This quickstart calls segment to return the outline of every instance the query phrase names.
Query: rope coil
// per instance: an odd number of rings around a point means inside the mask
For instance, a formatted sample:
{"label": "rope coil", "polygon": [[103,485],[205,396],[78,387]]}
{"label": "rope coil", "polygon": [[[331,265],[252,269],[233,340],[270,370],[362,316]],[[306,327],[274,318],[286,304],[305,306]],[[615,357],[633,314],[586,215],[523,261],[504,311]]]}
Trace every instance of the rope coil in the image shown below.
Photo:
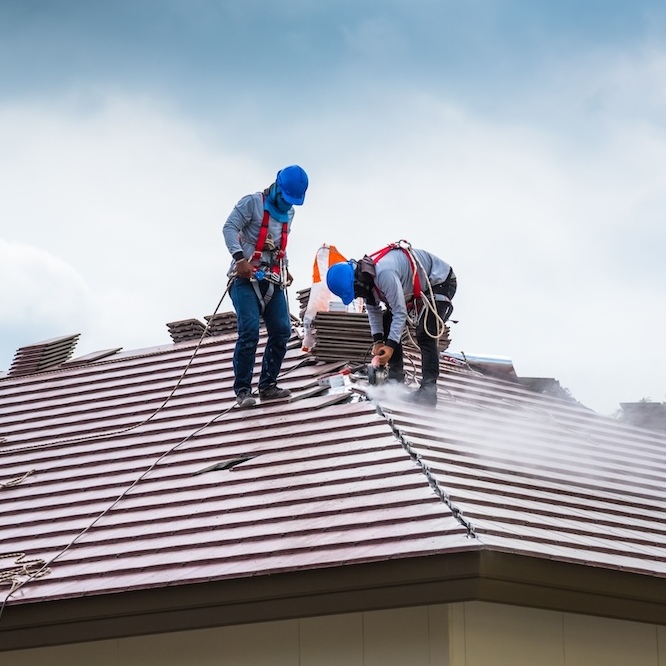
{"label": "rope coil", "polygon": [[[427,326],[427,319],[424,319],[424,331],[428,337],[437,340],[441,339],[447,331],[446,323],[437,310],[435,297],[431,282],[425,269],[414,252],[410,243],[403,239],[396,244],[403,250],[408,253],[414,265],[421,269],[425,279],[427,294],[422,290],[419,296],[414,294],[415,309],[415,318],[408,317],[412,329],[416,327],[421,317],[427,317],[428,312],[430,312],[435,322],[435,331],[431,332]],[[416,306],[416,302],[419,297],[423,308],[419,312]],[[408,326],[408,334],[412,343],[416,344],[412,336],[410,328]]]}

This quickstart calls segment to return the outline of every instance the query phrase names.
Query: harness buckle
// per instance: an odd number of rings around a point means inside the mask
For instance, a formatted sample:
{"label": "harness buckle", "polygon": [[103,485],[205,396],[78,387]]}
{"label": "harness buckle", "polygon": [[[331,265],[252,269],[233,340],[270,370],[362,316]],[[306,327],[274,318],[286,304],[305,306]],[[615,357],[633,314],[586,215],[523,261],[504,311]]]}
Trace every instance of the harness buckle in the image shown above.
{"label": "harness buckle", "polygon": [[279,285],[282,283],[282,277],[279,271],[275,271],[272,267],[266,264],[261,264],[256,269],[252,278],[253,281],[259,281],[266,280],[272,283]]}

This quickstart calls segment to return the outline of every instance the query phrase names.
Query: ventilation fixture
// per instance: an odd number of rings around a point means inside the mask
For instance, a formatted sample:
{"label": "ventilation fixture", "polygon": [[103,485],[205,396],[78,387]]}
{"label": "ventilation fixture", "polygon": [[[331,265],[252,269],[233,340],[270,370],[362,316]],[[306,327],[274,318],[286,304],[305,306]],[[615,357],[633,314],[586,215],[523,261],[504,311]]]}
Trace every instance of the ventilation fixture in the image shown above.
{"label": "ventilation fixture", "polygon": [[37,373],[52,369],[67,361],[72,355],[79,338],[81,334],[75,334],[50,339],[39,343],[19,348],[16,353],[8,373],[10,377],[20,376]]}

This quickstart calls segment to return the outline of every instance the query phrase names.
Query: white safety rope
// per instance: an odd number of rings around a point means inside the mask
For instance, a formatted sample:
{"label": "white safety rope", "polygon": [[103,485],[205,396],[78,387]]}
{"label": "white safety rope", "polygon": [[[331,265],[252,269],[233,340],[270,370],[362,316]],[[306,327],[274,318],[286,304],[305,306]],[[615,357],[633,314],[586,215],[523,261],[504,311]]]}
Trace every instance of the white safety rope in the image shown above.
{"label": "white safety rope", "polygon": [[[410,243],[405,240],[400,240],[398,245],[409,254],[415,266],[419,267],[424,276],[427,287],[427,294],[422,290],[419,296],[414,293],[415,311],[417,314],[415,321],[409,320],[415,329],[418,321],[421,317],[427,318],[429,312],[431,313],[435,323],[435,331],[431,332],[427,326],[427,319],[424,319],[424,331],[430,338],[438,340],[443,337],[447,330],[446,323],[440,315],[437,310],[435,297],[429,277],[423,266],[414,252]],[[416,303],[420,297],[422,311],[417,312]],[[409,326],[407,330],[411,342],[416,345]]]}

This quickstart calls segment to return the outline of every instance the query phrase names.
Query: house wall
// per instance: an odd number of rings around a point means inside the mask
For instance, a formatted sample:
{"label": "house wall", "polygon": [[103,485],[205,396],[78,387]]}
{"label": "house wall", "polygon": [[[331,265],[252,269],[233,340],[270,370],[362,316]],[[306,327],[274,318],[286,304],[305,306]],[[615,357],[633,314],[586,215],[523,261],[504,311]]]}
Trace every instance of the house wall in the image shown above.
{"label": "house wall", "polygon": [[477,602],[449,605],[450,662],[447,666],[573,666],[666,666],[666,627],[590,616]]}
{"label": "house wall", "polygon": [[2,666],[141,666],[329,666],[535,666],[666,666],[666,627],[478,602],[459,603],[301,619],[83,643],[71,645],[0,653]]}

